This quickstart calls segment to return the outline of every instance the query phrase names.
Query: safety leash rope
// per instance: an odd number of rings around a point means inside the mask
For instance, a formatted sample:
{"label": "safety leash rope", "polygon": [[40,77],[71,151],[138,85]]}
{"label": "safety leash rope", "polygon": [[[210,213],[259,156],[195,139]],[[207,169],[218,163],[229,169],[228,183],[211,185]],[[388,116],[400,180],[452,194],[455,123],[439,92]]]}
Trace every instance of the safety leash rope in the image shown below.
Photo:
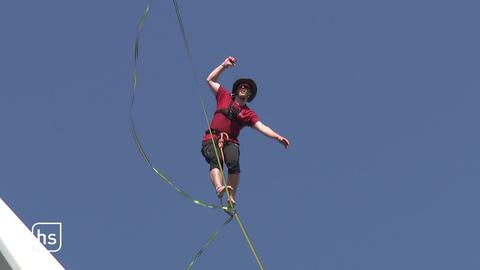
{"label": "safety leash rope", "polygon": [[228,142],[229,138],[228,134],[225,132],[221,132],[218,141],[218,146],[220,150],[221,153],[222,163],[225,162],[225,159],[223,150],[225,142]]}
{"label": "safety leash rope", "polygon": [[[221,156],[221,162],[220,160],[219,162],[217,158],[217,164],[219,164],[219,169],[221,172],[223,185],[224,189],[227,193],[227,201],[226,205],[228,209],[235,209],[235,205],[233,202],[232,196],[229,192],[231,187],[226,183],[222,167],[223,163],[225,163],[224,146],[224,145],[227,141],[228,143],[229,137],[228,133],[224,132],[220,132],[219,136],[217,138],[217,142],[216,146],[217,146],[220,152]],[[224,206],[222,197],[220,197],[220,204],[222,207]],[[210,140],[214,141],[213,136]]]}

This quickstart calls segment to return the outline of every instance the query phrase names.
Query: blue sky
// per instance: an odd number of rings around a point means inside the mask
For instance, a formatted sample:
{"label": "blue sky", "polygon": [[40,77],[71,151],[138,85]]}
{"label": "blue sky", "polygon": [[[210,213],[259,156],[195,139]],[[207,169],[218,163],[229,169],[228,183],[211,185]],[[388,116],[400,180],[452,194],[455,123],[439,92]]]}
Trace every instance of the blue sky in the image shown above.
{"label": "blue sky", "polygon": [[[205,127],[198,95],[204,96],[211,115],[215,103],[203,79],[229,54],[238,58],[238,67],[226,71],[219,80],[229,87],[238,76],[254,77],[260,89],[252,105],[265,123],[289,139],[293,146],[285,151],[279,144],[246,127],[241,136],[242,176],[237,206],[266,269],[464,269],[480,269],[480,225],[479,202],[480,150],[478,117],[480,113],[480,69],[479,4],[474,1],[419,1],[304,1],[288,2],[246,1],[181,1],[180,6],[199,78],[192,77],[171,1],[153,1],[151,15],[142,33],[140,73],[135,118],[139,135],[154,164],[194,197],[216,203],[208,175],[208,167],[200,153],[200,140]],[[128,111],[133,64],[133,45],[137,23],[147,1],[2,1],[0,8],[2,90],[0,94],[1,135],[0,146],[0,195],[29,226],[42,220],[63,222],[63,248],[55,256],[68,269],[181,269],[217,226],[225,220],[225,214],[194,206],[157,178],[142,160],[131,138]],[[256,264],[237,224],[232,222],[200,259],[193,269],[256,269]]]}

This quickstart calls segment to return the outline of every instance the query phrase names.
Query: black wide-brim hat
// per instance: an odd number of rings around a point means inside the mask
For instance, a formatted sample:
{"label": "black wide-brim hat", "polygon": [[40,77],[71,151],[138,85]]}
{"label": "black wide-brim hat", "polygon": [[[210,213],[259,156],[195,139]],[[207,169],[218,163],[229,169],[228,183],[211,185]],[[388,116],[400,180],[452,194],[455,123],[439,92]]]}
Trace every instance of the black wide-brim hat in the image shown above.
{"label": "black wide-brim hat", "polygon": [[238,91],[237,89],[239,85],[243,84],[247,84],[250,86],[250,90],[251,94],[247,102],[251,102],[255,97],[257,93],[257,86],[254,80],[247,78],[240,78],[234,82],[232,89],[232,93],[234,96],[237,95]]}

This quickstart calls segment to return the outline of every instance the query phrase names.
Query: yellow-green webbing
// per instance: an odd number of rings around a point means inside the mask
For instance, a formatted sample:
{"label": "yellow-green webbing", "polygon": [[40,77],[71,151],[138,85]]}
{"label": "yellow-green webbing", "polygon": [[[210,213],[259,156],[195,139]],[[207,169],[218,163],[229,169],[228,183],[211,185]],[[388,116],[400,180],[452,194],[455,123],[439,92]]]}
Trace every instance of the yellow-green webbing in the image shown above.
{"label": "yellow-green webbing", "polygon": [[221,207],[216,205],[208,204],[200,200],[195,199],[189,194],[184,191],[177,186],[162,172],[158,169],[154,167],[149,158],[141,143],[140,139],[136,131],[133,114],[134,110],[134,105],[138,79],[138,67],[139,49],[140,33],[145,21],[149,15],[151,0],[150,0],[141,18],[137,28],[137,33],[135,41],[134,58],[134,69],[132,91],[131,101],[130,108],[130,116],[131,130],[136,146],[144,160],[159,177],[164,181],[175,189],[179,194],[195,203],[195,204],[212,209]]}
{"label": "yellow-green webbing", "polygon": [[[177,0],[172,0],[174,5],[183,39],[184,44],[190,64],[192,69],[193,75],[198,86],[195,66],[194,65],[192,56],[186,35],[185,27],[184,27],[179,6]],[[253,254],[260,269],[264,270],[263,266],[259,257],[256,252],[251,240],[236,210],[234,209],[228,214],[233,214],[238,223],[247,242]],[[203,98],[201,94],[199,94],[203,112],[207,123],[209,132],[211,136],[212,143],[215,145],[212,132],[209,121],[206,111],[205,104]],[[224,186],[227,186],[222,168],[222,162],[219,157],[216,147],[214,147],[215,151],[216,158],[220,168],[223,182]],[[231,196],[228,189],[225,189],[229,198]]]}
{"label": "yellow-green webbing", "polygon": [[[223,207],[211,204],[208,204],[200,200],[196,200],[192,196],[181,189],[176,185],[162,172],[158,169],[154,167],[142,145],[136,130],[133,116],[135,100],[135,96],[137,88],[138,78],[138,69],[140,38],[140,33],[146,20],[149,16],[152,0],[149,0],[144,12],[137,27],[134,50],[134,69],[132,87],[132,92],[130,108],[130,114],[131,132],[136,146],[143,159],[154,172],[158,176],[165,182],[175,189],[180,195],[197,205],[212,209],[221,209],[228,213],[229,217],[222,225],[213,232],[205,244],[199,249],[195,255],[187,265],[185,269],[190,270],[198,259],[208,247],[215,240],[222,228],[230,223],[235,218],[238,222],[244,236],[247,241],[260,269],[263,270],[262,264],[246,231],[236,210],[228,207]],[[192,60],[192,56],[189,48],[179,8],[177,1],[173,0],[183,38],[184,43],[196,82],[198,84],[195,68]],[[212,131],[210,127],[203,96],[199,95],[202,108],[209,131],[212,138],[212,143],[214,143]],[[221,161],[216,147],[214,147],[217,162],[221,165]],[[222,179],[225,186],[226,184],[222,167],[222,166],[219,166],[222,174]],[[230,196],[229,189],[226,189],[228,198]]]}

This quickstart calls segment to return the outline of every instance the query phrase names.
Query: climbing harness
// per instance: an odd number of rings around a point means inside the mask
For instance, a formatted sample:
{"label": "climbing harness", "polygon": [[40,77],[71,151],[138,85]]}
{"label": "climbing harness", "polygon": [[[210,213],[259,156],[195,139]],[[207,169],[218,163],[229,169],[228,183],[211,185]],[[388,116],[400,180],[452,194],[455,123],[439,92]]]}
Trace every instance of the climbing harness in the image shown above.
{"label": "climbing harness", "polygon": [[238,138],[231,135],[226,132],[223,132],[213,129],[208,130],[208,128],[205,132],[205,134],[210,134],[210,131],[212,135],[215,135],[214,138],[218,138],[219,137],[221,133],[224,133],[228,135],[229,137],[229,141],[230,139],[234,140],[238,140],[236,139]]}
{"label": "climbing harness", "polygon": [[[143,147],[139,136],[136,130],[133,116],[135,100],[135,95],[137,90],[138,76],[138,70],[140,38],[140,34],[145,22],[149,15],[152,0],[149,0],[143,14],[138,23],[134,47],[134,67],[132,83],[132,91],[130,107],[130,116],[131,132],[136,146],[140,154],[144,160],[153,171],[159,177],[173,188],[183,197],[191,201],[196,205],[211,209],[221,209],[229,215],[228,219],[218,228],[211,234],[208,240],[197,252],[187,265],[185,269],[190,270],[198,259],[208,247],[212,243],[214,242],[222,228],[226,226],[235,218],[240,227],[243,234],[255,258],[260,270],[264,270],[263,266],[252,243],[236,209],[234,204],[231,204],[231,197],[229,188],[224,188],[227,195],[227,201],[229,202],[227,206],[220,206],[209,204],[197,199],[177,186],[160,170],[154,167],[149,157]],[[180,11],[179,6],[176,0],[172,0],[176,13],[183,39],[184,44],[196,83],[199,84],[197,78],[192,56],[190,50],[186,37],[186,33],[183,24]],[[216,147],[213,147],[218,164],[220,165],[224,162],[223,145],[229,138],[228,134],[223,132],[220,135],[218,142],[222,159],[221,161]],[[214,143],[213,135],[214,131],[211,129],[204,102],[203,97],[199,94],[202,108],[211,138],[212,143]],[[219,165],[224,186],[227,187],[222,166]]]}

